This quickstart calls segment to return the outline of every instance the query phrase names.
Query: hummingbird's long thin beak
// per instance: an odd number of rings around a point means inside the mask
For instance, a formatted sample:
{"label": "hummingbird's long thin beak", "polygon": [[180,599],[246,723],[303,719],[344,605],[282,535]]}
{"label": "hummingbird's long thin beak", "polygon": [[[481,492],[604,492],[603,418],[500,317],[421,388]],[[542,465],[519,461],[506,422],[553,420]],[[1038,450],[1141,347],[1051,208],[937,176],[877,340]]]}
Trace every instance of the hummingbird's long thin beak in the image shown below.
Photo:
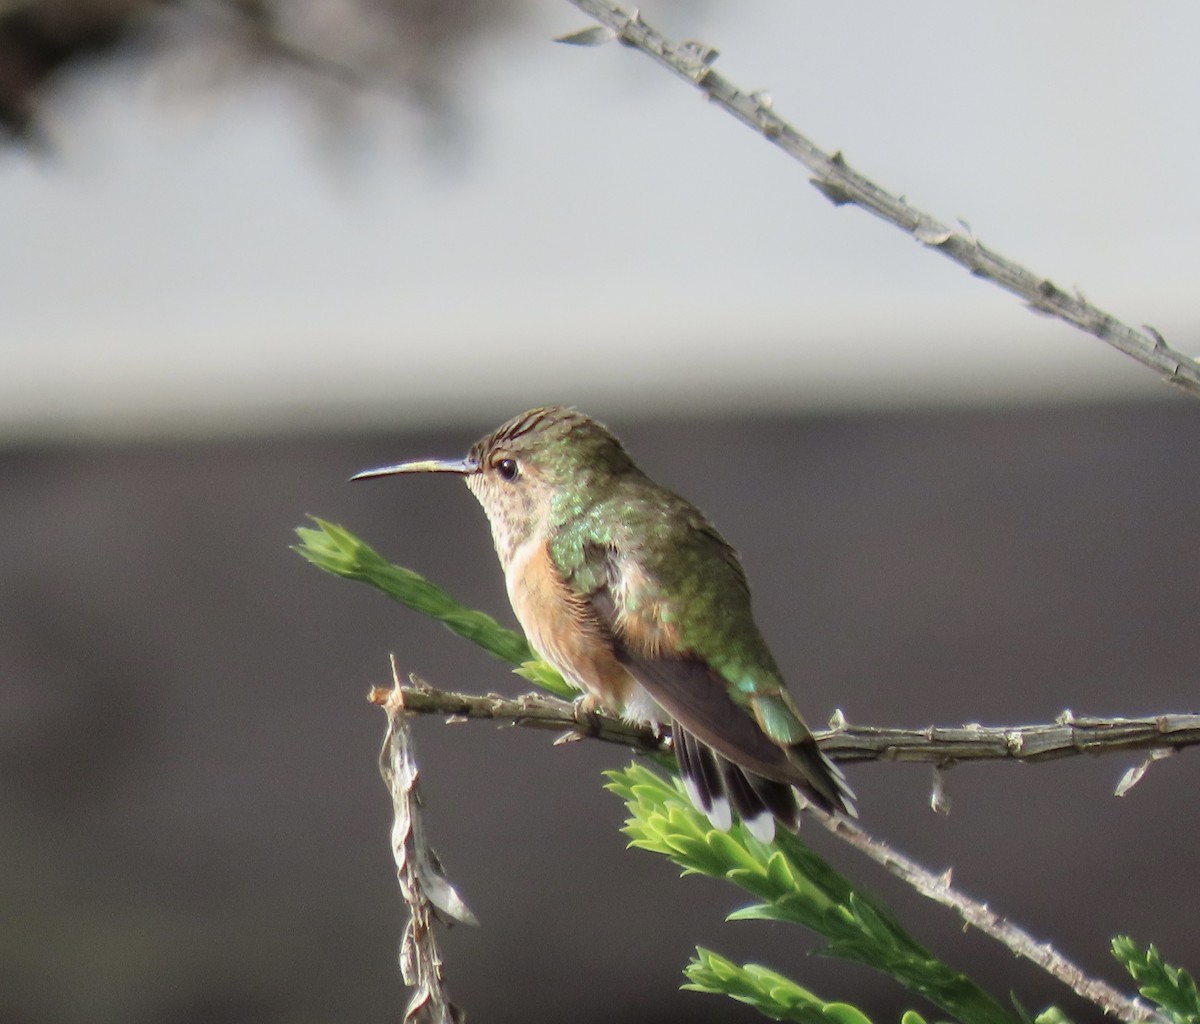
{"label": "hummingbird's long thin beak", "polygon": [[447,473],[465,476],[475,473],[478,468],[473,462],[467,459],[458,460],[429,460],[415,461],[365,470],[357,473],[350,478],[351,481],[410,473]]}

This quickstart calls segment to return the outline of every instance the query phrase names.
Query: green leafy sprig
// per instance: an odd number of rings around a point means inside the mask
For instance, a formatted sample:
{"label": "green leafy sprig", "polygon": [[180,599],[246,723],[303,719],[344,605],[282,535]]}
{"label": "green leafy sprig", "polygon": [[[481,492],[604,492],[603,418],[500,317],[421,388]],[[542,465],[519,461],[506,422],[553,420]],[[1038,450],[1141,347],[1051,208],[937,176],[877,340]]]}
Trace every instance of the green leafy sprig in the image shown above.
{"label": "green leafy sprig", "polygon": [[[843,1002],[827,1002],[783,975],[757,964],[738,965],[710,950],[698,946],[696,956],[684,970],[689,982],[682,987],[686,990],[725,995],[752,1006],[771,1019],[799,1022],[803,1024],[871,1024],[869,1018],[858,1008]],[[926,1024],[920,1014],[910,1010],[901,1015],[901,1024]]]}
{"label": "green leafy sprig", "polygon": [[964,975],[940,961],[905,932],[888,909],[860,892],[791,833],[780,830],[771,846],[759,842],[739,823],[727,833],[714,828],[692,805],[678,781],[668,781],[637,762],[624,770],[608,772],[608,788],[623,798],[631,816],[624,827],[632,846],[665,855],[689,874],[701,874],[726,879],[751,893],[759,901],[729,915],[730,920],[768,919],[804,925],[828,940],[821,953],[865,964],[888,974],[962,1021],[972,1024],[1021,1024],[1016,1017]]}
{"label": "green leafy sprig", "polygon": [[571,700],[579,692],[564,680],[550,665],[538,659],[522,635],[501,625],[490,615],[464,606],[441,588],[413,571],[391,563],[345,528],[312,516],[317,528],[299,527],[296,531],[300,541],[293,549],[312,564],[335,575],[368,583],[399,602],[446,625],[450,630],[498,658],[513,665],[518,674],[557,696]]}
{"label": "green leafy sprig", "polygon": [[1123,964],[1138,985],[1140,994],[1158,1005],[1173,1024],[1200,1024],[1200,994],[1192,977],[1183,969],[1166,964],[1153,943],[1143,950],[1129,936],[1117,936],[1112,943],[1112,954]]}

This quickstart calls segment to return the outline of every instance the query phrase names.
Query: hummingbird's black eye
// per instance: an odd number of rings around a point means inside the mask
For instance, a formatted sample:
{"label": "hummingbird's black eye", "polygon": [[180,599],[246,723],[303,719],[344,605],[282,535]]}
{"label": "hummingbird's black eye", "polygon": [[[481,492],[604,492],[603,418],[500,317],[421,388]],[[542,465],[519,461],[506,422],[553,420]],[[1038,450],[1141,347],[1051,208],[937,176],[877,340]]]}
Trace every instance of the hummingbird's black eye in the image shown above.
{"label": "hummingbird's black eye", "polygon": [[502,478],[507,481],[512,481],[518,476],[518,464],[514,459],[506,458],[496,463],[496,467],[497,471]]}

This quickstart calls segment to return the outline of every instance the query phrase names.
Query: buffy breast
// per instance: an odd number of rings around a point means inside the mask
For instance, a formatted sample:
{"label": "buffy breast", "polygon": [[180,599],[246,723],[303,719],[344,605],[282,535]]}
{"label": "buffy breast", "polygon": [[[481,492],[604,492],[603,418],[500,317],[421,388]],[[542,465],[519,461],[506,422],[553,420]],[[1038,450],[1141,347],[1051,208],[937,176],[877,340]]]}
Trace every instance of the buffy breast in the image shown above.
{"label": "buffy breast", "polygon": [[511,605],[530,643],[540,656],[552,665],[569,681],[592,696],[599,704],[611,711],[639,721],[657,720],[660,716],[645,704],[648,700],[639,685],[614,656],[605,628],[595,620],[586,598],[570,588],[557,571],[545,540],[531,540],[517,548],[506,570],[506,584]]}

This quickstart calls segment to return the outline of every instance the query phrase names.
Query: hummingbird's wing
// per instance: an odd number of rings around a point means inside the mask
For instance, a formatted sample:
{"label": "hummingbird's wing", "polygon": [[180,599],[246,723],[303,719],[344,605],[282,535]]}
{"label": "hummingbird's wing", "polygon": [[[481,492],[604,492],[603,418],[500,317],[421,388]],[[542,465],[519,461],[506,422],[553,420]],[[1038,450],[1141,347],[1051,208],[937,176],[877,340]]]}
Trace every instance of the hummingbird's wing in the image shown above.
{"label": "hummingbird's wing", "polygon": [[[854,815],[853,794],[840,770],[823,755],[778,681],[770,680],[735,699],[732,684],[703,654],[681,643],[662,602],[629,599],[642,568],[613,545],[590,545],[584,560],[589,569],[575,575],[597,624],[612,636],[615,657],[673,721],[673,735],[681,772],[693,799],[718,827],[728,827],[730,803],[757,834],[771,836],[774,817],[793,827],[799,810],[792,787],[798,788],[809,801],[831,812],[837,810]],[[730,548],[731,584],[745,592],[744,576]]]}

